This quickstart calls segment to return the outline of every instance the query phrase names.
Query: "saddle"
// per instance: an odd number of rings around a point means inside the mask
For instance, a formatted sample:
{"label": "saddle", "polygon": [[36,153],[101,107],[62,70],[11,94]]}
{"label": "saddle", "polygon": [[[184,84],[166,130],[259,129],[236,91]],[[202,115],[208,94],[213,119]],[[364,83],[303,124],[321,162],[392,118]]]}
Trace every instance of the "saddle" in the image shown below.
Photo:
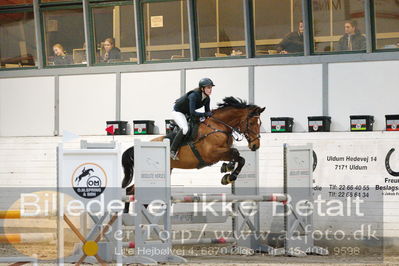
{"label": "saddle", "polygon": [[[187,145],[190,147],[193,153],[198,160],[199,162],[196,169],[200,169],[211,164],[206,163],[195,146],[194,143],[198,135],[199,124],[200,126],[199,120],[195,119],[191,119],[187,122],[189,122],[189,130],[182,141],[180,145],[180,147]],[[170,141],[171,144],[177,133],[179,132],[180,128],[173,120],[170,123],[171,132],[164,137],[168,138]]]}
{"label": "saddle", "polygon": [[[197,138],[198,134],[199,122],[194,119],[191,119],[188,121],[189,129],[187,133],[181,143],[180,147],[183,146],[187,145],[191,142],[192,142]],[[169,139],[171,144],[172,143],[175,137],[181,128],[172,120],[171,122],[170,120],[170,131],[165,137]]]}

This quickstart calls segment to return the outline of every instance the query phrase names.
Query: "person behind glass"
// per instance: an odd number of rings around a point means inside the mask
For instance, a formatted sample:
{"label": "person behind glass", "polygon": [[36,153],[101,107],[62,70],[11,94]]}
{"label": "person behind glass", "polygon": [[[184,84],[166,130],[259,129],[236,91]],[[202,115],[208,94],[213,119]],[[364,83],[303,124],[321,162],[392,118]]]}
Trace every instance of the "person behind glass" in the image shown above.
{"label": "person behind glass", "polygon": [[104,60],[102,61],[108,63],[114,61],[112,60],[117,60],[121,59],[121,53],[119,48],[115,47],[113,38],[106,38],[104,42],[104,49],[105,51],[102,59]]}
{"label": "person behind glass", "polygon": [[283,54],[292,53],[303,53],[304,51],[303,34],[304,28],[303,21],[298,22],[298,30],[293,32],[288,33],[282,40],[279,44],[277,48],[278,51]]}
{"label": "person behind glass", "polygon": [[345,34],[341,37],[338,43],[337,50],[340,51],[364,50],[366,49],[366,38],[362,35],[358,29],[356,21],[347,21],[344,25]]}
{"label": "person behind glass", "polygon": [[[210,110],[210,95],[211,95],[213,86],[215,86],[212,80],[208,78],[202,78],[199,82],[199,86],[183,95],[183,96],[176,100],[173,109],[172,116],[177,125],[181,128],[180,129],[173,141],[170,148],[171,154],[171,158],[174,160],[178,160],[177,153],[179,147],[182,140],[183,140],[189,129],[187,119],[187,117],[191,117],[192,119],[199,118],[205,118],[211,116],[212,114]],[[198,112],[195,110],[204,106],[205,112]]]}
{"label": "person behind glass", "polygon": [[57,43],[58,44],[53,45],[54,59],[53,63],[55,64],[53,65],[62,65],[73,64],[72,59],[71,57],[66,55],[63,47],[61,44]]}

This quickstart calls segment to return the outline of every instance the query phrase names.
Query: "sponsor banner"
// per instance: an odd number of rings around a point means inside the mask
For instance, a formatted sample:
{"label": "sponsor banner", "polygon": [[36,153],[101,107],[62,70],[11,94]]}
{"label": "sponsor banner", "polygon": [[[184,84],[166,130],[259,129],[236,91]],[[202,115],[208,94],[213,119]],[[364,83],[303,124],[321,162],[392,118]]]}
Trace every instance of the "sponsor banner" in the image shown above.
{"label": "sponsor banner", "polygon": [[380,141],[360,140],[351,142],[343,141],[333,141],[322,141],[314,143],[314,155],[315,163],[314,176],[316,179],[317,185],[327,189],[331,197],[349,195],[347,196],[366,198],[370,197],[369,190],[373,189],[383,195],[385,200],[399,200],[399,143],[395,143],[384,141]]}

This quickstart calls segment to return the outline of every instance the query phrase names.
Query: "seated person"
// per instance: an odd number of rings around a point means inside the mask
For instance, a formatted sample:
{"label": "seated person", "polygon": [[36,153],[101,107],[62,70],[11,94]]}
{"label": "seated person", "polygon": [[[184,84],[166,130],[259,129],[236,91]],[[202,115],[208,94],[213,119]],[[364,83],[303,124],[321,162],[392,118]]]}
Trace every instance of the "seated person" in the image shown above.
{"label": "seated person", "polygon": [[358,29],[356,21],[347,21],[344,25],[345,34],[342,36],[338,42],[337,49],[337,51],[344,51],[361,50],[365,50],[366,48],[366,38],[362,35]]}
{"label": "seated person", "polygon": [[54,65],[64,65],[73,64],[72,59],[70,56],[66,55],[63,47],[61,44],[57,43],[58,44],[53,45],[54,59]]}
{"label": "seated person", "polygon": [[303,21],[300,21],[298,25],[298,31],[288,33],[279,44],[277,48],[279,52],[284,54],[289,53],[303,53],[304,51],[303,34],[304,28]]}
{"label": "seated person", "polygon": [[102,57],[102,61],[108,63],[117,60],[121,60],[121,53],[120,49],[114,46],[114,39],[112,38],[107,38],[104,42],[104,49],[105,51]]}

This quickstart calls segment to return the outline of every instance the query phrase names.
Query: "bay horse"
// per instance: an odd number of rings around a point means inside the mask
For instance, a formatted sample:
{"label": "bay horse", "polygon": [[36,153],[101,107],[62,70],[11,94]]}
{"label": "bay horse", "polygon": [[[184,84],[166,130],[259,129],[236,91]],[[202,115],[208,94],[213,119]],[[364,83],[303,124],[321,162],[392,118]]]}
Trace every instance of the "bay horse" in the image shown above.
{"label": "bay horse", "polygon": [[[218,108],[211,111],[212,115],[199,124],[197,137],[187,145],[181,146],[178,153],[179,160],[171,160],[171,172],[173,168],[188,169],[200,168],[214,164],[220,161],[227,161],[228,163],[222,164],[221,173],[230,172],[222,177],[221,184],[226,185],[236,180],[241,170],[245,164],[245,160],[236,148],[232,148],[233,138],[238,141],[245,137],[248,142],[249,149],[253,151],[257,150],[260,146],[260,130],[261,122],[260,115],[265,109],[253,104],[248,104],[243,100],[232,97],[225,97],[222,103],[218,103]],[[134,147],[131,147],[122,154],[122,164],[124,171],[124,178],[122,182],[122,188],[126,188],[126,194],[130,195],[134,194],[134,185],[128,187],[133,178],[134,168]],[[160,136],[151,141],[162,141],[167,136]],[[125,208],[125,212],[128,212],[129,207],[128,202]]]}

